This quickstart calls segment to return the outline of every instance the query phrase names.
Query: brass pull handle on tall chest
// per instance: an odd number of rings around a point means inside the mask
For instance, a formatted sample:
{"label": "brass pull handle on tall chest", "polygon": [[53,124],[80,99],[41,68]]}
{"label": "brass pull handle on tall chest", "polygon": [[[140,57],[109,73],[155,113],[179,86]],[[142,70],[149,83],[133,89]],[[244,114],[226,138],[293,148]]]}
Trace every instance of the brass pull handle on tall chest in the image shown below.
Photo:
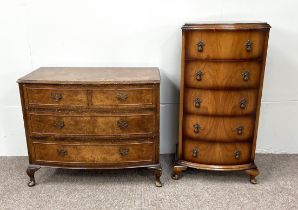
{"label": "brass pull handle on tall chest", "polygon": [[117,126],[121,129],[126,129],[128,126],[128,121],[124,120],[118,120],[117,122]]}
{"label": "brass pull handle on tall chest", "polygon": [[249,71],[245,71],[243,72],[242,73],[243,81],[248,81],[250,76],[250,72]]}
{"label": "brass pull handle on tall chest", "polygon": [[194,103],[196,108],[200,108],[200,106],[202,102],[203,101],[199,98],[195,98]]}
{"label": "brass pull handle on tall chest", "polygon": [[116,97],[119,101],[123,101],[127,100],[128,96],[128,94],[124,92],[117,92]]}
{"label": "brass pull handle on tall chest", "polygon": [[68,155],[68,151],[66,149],[60,148],[62,149],[57,149],[57,153],[58,155],[63,157],[67,155]]}
{"label": "brass pull handle on tall chest", "polygon": [[242,126],[240,126],[236,128],[237,133],[238,135],[242,135],[244,130],[244,127]]}
{"label": "brass pull handle on tall chest", "polygon": [[197,44],[197,51],[199,52],[203,52],[205,44],[201,39]]}
{"label": "brass pull handle on tall chest", "polygon": [[192,157],[198,157],[199,152],[198,148],[194,148],[192,151]]}
{"label": "brass pull handle on tall chest", "polygon": [[238,160],[241,158],[241,152],[238,150],[237,150],[234,155],[235,155],[235,159]]}
{"label": "brass pull handle on tall chest", "polygon": [[241,99],[240,102],[240,107],[241,109],[245,109],[247,107],[248,101],[245,99]]}
{"label": "brass pull handle on tall chest", "polygon": [[199,133],[201,128],[199,124],[198,123],[193,125],[193,129],[194,133]]}
{"label": "brass pull handle on tall chest", "polygon": [[55,121],[54,123],[54,127],[60,129],[61,129],[65,126],[64,121]]}
{"label": "brass pull handle on tall chest", "polygon": [[247,52],[251,52],[252,51],[253,43],[251,40],[247,40],[245,44],[245,48]]}
{"label": "brass pull handle on tall chest", "polygon": [[63,97],[63,94],[61,93],[53,92],[55,93],[51,93],[51,98],[56,101],[60,101]]}
{"label": "brass pull handle on tall chest", "polygon": [[129,149],[127,148],[120,148],[119,150],[119,154],[122,156],[127,156],[129,152]]}
{"label": "brass pull handle on tall chest", "polygon": [[202,80],[203,72],[199,70],[195,73],[195,76],[197,81],[201,81]]}

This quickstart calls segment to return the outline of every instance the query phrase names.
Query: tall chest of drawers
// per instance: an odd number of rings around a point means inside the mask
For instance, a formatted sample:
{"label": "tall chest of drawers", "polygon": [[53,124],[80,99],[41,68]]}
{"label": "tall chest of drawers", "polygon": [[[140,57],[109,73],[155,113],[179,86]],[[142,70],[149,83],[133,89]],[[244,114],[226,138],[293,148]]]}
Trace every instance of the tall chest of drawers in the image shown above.
{"label": "tall chest of drawers", "polygon": [[181,173],[189,167],[199,169],[224,171],[243,170],[250,176],[251,183],[256,183],[256,177],[259,173],[254,161],[261,99],[267,47],[270,27],[267,23],[229,23],[225,24],[185,24],[182,28],[182,58],[180,104],[180,118],[178,152],[176,164],[173,169],[172,179],[178,179]]}
{"label": "tall chest of drawers", "polygon": [[34,173],[42,166],[75,169],[118,169],[125,168],[146,167],[154,171],[156,179],[156,186],[160,186],[161,167],[159,163],[159,109],[160,77],[158,68],[40,68],[18,80],[21,98],[29,158],[29,166],[26,172],[30,178],[29,186],[35,186]]}

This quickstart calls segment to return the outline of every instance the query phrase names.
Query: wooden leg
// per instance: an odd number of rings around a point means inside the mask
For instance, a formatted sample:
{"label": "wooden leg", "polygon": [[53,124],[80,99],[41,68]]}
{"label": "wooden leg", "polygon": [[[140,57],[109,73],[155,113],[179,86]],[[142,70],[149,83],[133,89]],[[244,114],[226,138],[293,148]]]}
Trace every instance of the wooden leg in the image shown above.
{"label": "wooden leg", "polygon": [[178,180],[180,177],[180,175],[182,172],[187,170],[187,168],[188,167],[184,166],[175,165],[173,168],[173,172],[171,177],[173,178],[171,179]]}
{"label": "wooden leg", "polygon": [[260,175],[259,174],[259,171],[256,166],[255,168],[253,168],[245,170],[245,171],[250,177],[250,182],[253,184],[257,184],[256,176]]}
{"label": "wooden leg", "polygon": [[149,170],[153,170],[154,171],[155,179],[156,179],[155,182],[156,187],[162,187],[162,182],[161,184],[160,178],[162,174],[162,169],[160,164],[158,164],[158,165],[150,167],[148,167]]}
{"label": "wooden leg", "polygon": [[35,166],[29,165],[26,171],[27,175],[29,176],[30,180],[28,183],[28,186],[31,187],[35,186],[35,179],[34,175],[36,171],[40,169],[40,168],[39,166]]}

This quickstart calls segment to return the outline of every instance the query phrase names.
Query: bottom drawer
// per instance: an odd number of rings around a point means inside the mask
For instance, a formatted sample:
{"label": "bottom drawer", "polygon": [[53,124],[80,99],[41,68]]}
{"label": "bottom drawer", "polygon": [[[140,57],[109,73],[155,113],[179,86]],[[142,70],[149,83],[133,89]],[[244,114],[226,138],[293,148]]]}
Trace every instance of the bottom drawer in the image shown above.
{"label": "bottom drawer", "polygon": [[244,164],[250,162],[251,150],[251,143],[214,143],[204,142],[192,140],[184,140],[183,145],[183,159],[187,161],[203,164],[225,165]]}
{"label": "bottom drawer", "polygon": [[35,142],[34,144],[33,142],[35,154],[35,163],[38,164],[61,165],[78,166],[84,166],[88,165],[93,166],[99,165],[106,166],[115,167],[123,165],[136,165],[141,163],[145,164],[154,163],[155,159],[155,145],[153,142],[131,143],[122,143],[108,144],[92,143],[84,144],[55,142],[53,143],[39,143]]}

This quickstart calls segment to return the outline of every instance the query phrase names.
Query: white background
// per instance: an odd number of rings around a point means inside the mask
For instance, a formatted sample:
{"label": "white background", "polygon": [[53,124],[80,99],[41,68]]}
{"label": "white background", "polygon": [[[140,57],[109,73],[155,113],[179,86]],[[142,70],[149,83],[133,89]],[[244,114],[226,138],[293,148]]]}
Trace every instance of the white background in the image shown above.
{"label": "white background", "polygon": [[174,153],[178,129],[178,108],[180,73],[181,27],[185,22],[211,21],[226,21],[249,20],[267,21],[272,27],[270,37],[261,111],[261,116],[257,147],[257,152],[276,153],[298,153],[298,86],[297,82],[298,74],[298,3],[294,0],[242,0],[125,0],[0,0],[0,155],[27,155],[18,89],[16,82],[18,78],[41,66],[156,66],[160,68],[162,80],[161,91],[161,153]]}

